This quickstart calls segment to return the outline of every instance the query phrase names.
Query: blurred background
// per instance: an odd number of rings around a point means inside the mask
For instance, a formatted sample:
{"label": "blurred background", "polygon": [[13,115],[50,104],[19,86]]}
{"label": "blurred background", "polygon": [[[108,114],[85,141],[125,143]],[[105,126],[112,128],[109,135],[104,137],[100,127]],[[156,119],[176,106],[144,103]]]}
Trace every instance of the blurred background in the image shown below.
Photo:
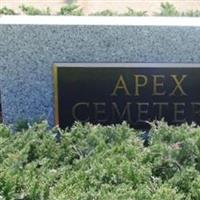
{"label": "blurred background", "polygon": [[[44,11],[48,8],[51,14],[57,14],[62,7],[69,5],[76,5],[76,7],[82,11],[82,15],[86,15],[97,14],[103,11],[111,11],[111,13],[106,15],[114,15],[117,13],[126,13],[128,9],[134,10],[136,12],[143,12],[143,15],[153,15],[160,12],[162,2],[165,6],[168,2],[168,6],[173,5],[179,12],[183,12],[200,10],[200,0],[170,0],[166,1],[160,0],[0,0],[0,9],[5,8],[5,7],[9,9],[14,10],[15,13],[20,14],[24,14],[23,9],[19,7],[23,5],[29,8],[31,7],[41,9]],[[173,15],[177,15],[174,12]]]}

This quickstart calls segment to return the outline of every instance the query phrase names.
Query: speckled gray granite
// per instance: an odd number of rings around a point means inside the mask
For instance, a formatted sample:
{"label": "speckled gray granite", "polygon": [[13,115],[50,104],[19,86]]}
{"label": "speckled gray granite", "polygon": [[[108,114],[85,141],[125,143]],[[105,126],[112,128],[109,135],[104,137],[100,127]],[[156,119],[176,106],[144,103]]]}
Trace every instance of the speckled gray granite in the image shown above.
{"label": "speckled gray granite", "polygon": [[162,18],[161,25],[157,26],[153,25],[136,25],[132,24],[128,25],[121,24],[120,26],[111,24],[101,25],[93,24],[62,24],[58,25],[54,24],[32,24],[12,23],[7,23],[0,21],[0,87],[2,103],[3,117],[5,123],[12,123],[22,119],[35,120],[42,117],[48,119],[49,123],[53,126],[53,88],[52,67],[54,63],[69,63],[73,62],[94,63],[138,63],[142,62],[167,63],[200,63],[200,26],[183,25],[179,26],[162,25]]}

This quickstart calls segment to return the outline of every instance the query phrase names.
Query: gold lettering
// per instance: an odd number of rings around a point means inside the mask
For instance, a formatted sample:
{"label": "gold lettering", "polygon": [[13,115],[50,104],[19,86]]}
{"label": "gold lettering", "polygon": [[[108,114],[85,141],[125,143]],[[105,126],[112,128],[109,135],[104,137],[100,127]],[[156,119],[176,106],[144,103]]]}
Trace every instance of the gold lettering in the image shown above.
{"label": "gold lettering", "polygon": [[75,104],[72,109],[72,115],[74,119],[78,121],[85,122],[89,121],[89,116],[85,118],[87,119],[81,119],[78,117],[77,116],[78,112],[77,114],[77,109],[80,109],[81,107],[86,109],[86,113],[88,113],[89,103],[85,102],[78,102],[80,103]]}
{"label": "gold lettering", "polygon": [[127,121],[131,122],[131,116],[130,107],[132,103],[128,102],[126,104],[122,112],[119,111],[118,105],[114,102],[112,104],[112,120],[115,120],[115,112],[117,115],[117,117],[120,121],[125,120],[125,116],[127,116]]}
{"label": "gold lettering", "polygon": [[156,96],[160,96],[165,95],[166,92],[164,91],[160,92],[162,91],[159,91],[159,88],[162,89],[164,85],[163,83],[163,79],[166,77],[163,75],[153,75],[153,94],[151,95]]}
{"label": "gold lettering", "polygon": [[94,105],[94,114],[95,122],[100,122],[98,123],[105,122],[107,121],[107,119],[103,118],[105,119],[100,119],[101,117],[105,117],[106,113],[105,109],[106,103],[104,102],[97,102],[93,103]]}
{"label": "gold lettering", "polygon": [[[147,110],[149,106],[149,103],[142,102],[140,103],[141,102],[137,103],[138,109],[138,120],[137,118],[138,122],[143,121],[150,120],[148,119],[142,119],[142,115],[147,115],[148,114],[148,110]],[[143,106],[144,109],[142,109]]]}
{"label": "gold lettering", "polygon": [[175,87],[171,93],[170,96],[174,96],[177,90],[181,91],[180,92],[180,95],[182,96],[186,95],[185,96],[187,95],[184,91],[181,85],[183,81],[187,76],[188,75],[182,75],[180,80],[177,79],[179,78],[175,75],[171,75],[171,76],[175,82],[176,86]]}
{"label": "gold lettering", "polygon": [[111,95],[112,96],[117,96],[117,91],[120,90],[124,90],[125,94],[129,96],[130,96],[130,94],[127,87],[123,77],[124,76],[120,75],[119,79],[118,79],[115,87]]}
{"label": "gold lettering", "polygon": [[181,109],[181,107],[185,107],[185,103],[173,103],[174,107],[174,122],[177,123],[181,123],[185,122],[185,118],[180,119],[182,116],[183,118],[185,113],[184,109]]}
{"label": "gold lettering", "polygon": [[144,87],[147,83],[148,79],[147,76],[143,75],[135,75],[135,96],[139,96],[140,94],[139,88]]}

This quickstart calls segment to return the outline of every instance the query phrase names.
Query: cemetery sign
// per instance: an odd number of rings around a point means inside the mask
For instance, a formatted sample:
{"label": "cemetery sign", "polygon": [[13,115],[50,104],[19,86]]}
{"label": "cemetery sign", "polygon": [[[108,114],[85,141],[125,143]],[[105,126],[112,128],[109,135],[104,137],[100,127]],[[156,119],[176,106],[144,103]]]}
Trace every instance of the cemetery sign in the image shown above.
{"label": "cemetery sign", "polygon": [[74,121],[89,122],[96,124],[99,123],[106,125],[120,123],[126,120],[132,127],[139,128],[145,128],[149,121],[164,119],[170,124],[178,124],[195,122],[200,125],[200,65],[196,64],[161,64],[157,63],[133,64],[99,64],[93,63],[85,64],[65,63],[63,64],[54,64],[54,71],[55,101],[55,123],[62,128],[73,125]]}

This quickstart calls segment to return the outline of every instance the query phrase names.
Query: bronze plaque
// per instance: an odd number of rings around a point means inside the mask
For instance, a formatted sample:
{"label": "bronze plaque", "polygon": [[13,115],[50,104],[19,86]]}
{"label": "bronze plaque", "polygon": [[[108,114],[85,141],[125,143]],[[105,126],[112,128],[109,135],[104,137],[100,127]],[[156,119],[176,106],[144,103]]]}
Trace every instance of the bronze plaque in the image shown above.
{"label": "bronze plaque", "polygon": [[179,124],[187,122],[189,123],[194,122],[200,125],[200,64],[161,64],[157,63],[133,64],[117,64],[109,63],[103,64],[81,63],[54,64],[55,107],[55,124],[60,126],[61,128],[70,127],[75,121],[88,122],[95,124],[99,123],[105,125],[120,123],[126,120],[132,127],[146,129],[149,121],[164,119],[170,124]]}

